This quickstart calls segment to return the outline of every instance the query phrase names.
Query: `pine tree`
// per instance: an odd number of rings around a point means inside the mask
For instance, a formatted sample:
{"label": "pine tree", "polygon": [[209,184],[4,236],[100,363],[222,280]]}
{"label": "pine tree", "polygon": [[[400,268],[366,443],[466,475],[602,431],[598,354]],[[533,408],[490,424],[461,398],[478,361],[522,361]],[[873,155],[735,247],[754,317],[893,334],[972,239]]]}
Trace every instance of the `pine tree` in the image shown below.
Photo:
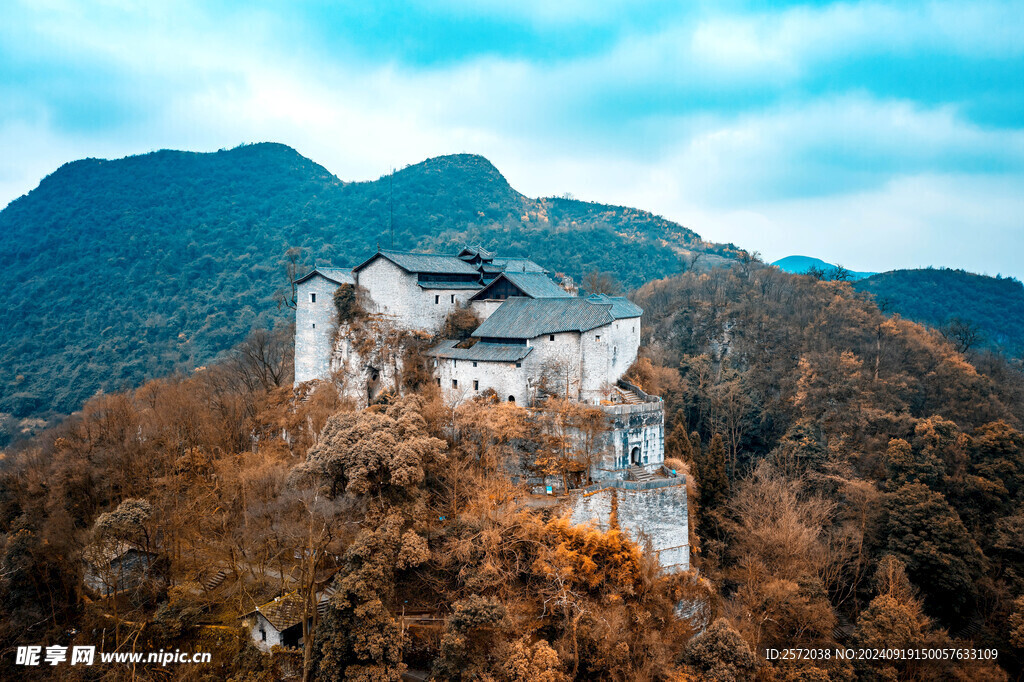
{"label": "pine tree", "polygon": [[674,458],[679,459],[688,464],[692,464],[693,450],[689,437],[686,432],[685,416],[683,414],[682,410],[678,410],[673,420],[673,424],[665,443],[665,452],[666,458]]}
{"label": "pine tree", "polygon": [[703,455],[700,436],[698,432],[694,431],[690,435],[691,461],[696,472],[702,466],[703,460]]}
{"label": "pine tree", "polygon": [[704,456],[698,471],[698,483],[701,493],[701,500],[705,508],[713,508],[723,501],[728,495],[729,489],[729,482],[726,472],[726,455],[723,441],[721,435],[716,433],[712,439],[707,452]]}

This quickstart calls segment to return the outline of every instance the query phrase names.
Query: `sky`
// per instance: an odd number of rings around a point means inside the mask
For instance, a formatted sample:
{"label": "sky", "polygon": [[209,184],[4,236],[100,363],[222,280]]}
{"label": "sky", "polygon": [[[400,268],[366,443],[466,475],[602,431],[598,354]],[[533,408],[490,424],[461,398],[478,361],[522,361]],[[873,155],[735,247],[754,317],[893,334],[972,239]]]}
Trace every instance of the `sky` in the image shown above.
{"label": "sky", "polygon": [[116,158],[165,148],[210,151],[258,141],[284,142],[345,180],[369,180],[428,157],[465,151],[485,155],[519,191],[531,196],[561,195],[646,209],[694,229],[705,238],[758,251],[769,261],[793,254],[816,256],[861,272],[939,265],[1024,279],[1024,4],[1018,2],[788,2],[572,0],[434,0],[430,2],[144,1],[0,0],[0,206],[8,204],[66,161],[87,157]]}

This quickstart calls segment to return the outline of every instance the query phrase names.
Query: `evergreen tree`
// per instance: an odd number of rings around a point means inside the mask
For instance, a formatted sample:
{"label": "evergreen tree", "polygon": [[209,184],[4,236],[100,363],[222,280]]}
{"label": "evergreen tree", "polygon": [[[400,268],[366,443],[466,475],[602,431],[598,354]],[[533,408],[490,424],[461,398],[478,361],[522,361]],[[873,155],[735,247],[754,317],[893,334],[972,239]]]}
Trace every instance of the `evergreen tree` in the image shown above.
{"label": "evergreen tree", "polygon": [[723,441],[721,435],[716,433],[713,437],[706,454],[702,459],[697,478],[701,496],[701,501],[705,508],[712,508],[718,505],[729,495],[729,481],[726,471],[726,455]]}
{"label": "evergreen tree", "polygon": [[976,583],[982,573],[984,558],[954,509],[948,503],[942,494],[931,490],[922,483],[910,483],[901,487],[888,497],[886,522],[887,551],[905,563],[908,575],[928,598],[925,603],[938,615],[947,619],[961,613],[972,604],[977,593]]}

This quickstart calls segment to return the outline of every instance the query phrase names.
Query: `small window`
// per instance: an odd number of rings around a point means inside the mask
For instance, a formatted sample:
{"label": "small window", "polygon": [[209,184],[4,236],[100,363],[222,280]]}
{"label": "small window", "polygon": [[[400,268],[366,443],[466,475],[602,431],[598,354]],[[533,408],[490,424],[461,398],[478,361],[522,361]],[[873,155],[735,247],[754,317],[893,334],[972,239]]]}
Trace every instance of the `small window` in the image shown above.
{"label": "small window", "polygon": [[316,301],[316,294],[315,292],[311,292],[310,295],[310,301],[311,303],[315,303]]}
{"label": "small window", "polygon": [[435,295],[435,304],[439,304],[439,295]]}
{"label": "small window", "polygon": [[600,334],[595,336],[596,341],[600,342],[601,338]]}
{"label": "small window", "polygon": [[451,298],[451,303],[455,304],[455,296],[453,293],[450,298]]}
{"label": "small window", "polygon": [[553,334],[549,335],[549,341],[555,341],[555,336],[556,335]]}
{"label": "small window", "polygon": [[265,642],[267,638],[265,629],[261,627],[260,630],[261,640]]}
{"label": "small window", "polygon": [[522,367],[522,363],[520,362],[516,362],[515,365],[518,368]]}
{"label": "small window", "polygon": [[314,323],[312,323],[312,328],[316,329],[314,328],[316,328],[316,324]]}
{"label": "small window", "polygon": [[479,382],[478,380],[474,380],[473,382],[473,386],[474,390],[479,390]]}
{"label": "small window", "polygon": [[475,361],[473,361],[472,365],[473,367],[477,367],[478,365],[479,364]]}
{"label": "small window", "polygon": [[439,387],[441,386],[441,380],[442,379],[438,378],[436,380]]}
{"label": "small window", "polygon": [[453,379],[452,382],[452,387],[453,389],[457,389],[458,387],[458,381],[455,379]]}

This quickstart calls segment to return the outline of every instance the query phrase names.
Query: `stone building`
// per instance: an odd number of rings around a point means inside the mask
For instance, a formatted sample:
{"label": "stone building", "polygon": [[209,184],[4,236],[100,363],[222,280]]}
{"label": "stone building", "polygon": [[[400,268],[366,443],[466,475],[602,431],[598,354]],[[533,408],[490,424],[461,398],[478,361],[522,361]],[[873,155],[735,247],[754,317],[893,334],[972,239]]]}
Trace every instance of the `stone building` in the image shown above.
{"label": "stone building", "polygon": [[[363,405],[398,382],[401,366],[382,334],[370,351],[349,338],[350,326],[338,326],[332,296],[341,284],[353,285],[364,310],[381,329],[400,330],[436,337],[452,311],[470,309],[481,322],[467,340],[440,339],[427,351],[436,381],[449,401],[458,402],[492,390],[503,400],[529,407],[552,395],[599,407],[607,415],[609,428],[601,448],[603,455],[590,471],[593,480],[615,484],[660,475],[664,458],[664,413],[662,401],[621,380],[636,358],[640,344],[642,310],[626,298],[603,295],[579,296],[569,278],[557,279],[529,258],[502,258],[477,247],[446,255],[379,250],[350,270],[318,267],[298,281],[295,347],[296,383],[333,377],[346,381],[345,393]],[[665,498],[683,496],[682,516],[685,512],[685,486]],[[390,362],[381,361],[385,351],[392,351]]]}
{"label": "stone building", "polygon": [[296,281],[295,383],[344,374],[351,396],[365,403],[394,381],[401,368],[389,367],[357,349],[345,333],[339,334],[332,295],[343,283],[357,288],[364,311],[390,328],[436,335],[452,311],[470,309],[481,322],[467,341],[441,340],[430,349],[435,379],[449,399],[459,401],[492,390],[504,400],[530,407],[547,396],[557,396],[602,407],[608,414],[612,429],[605,459],[598,465],[604,477],[631,467],[657,467],[663,460],[664,418],[660,400],[621,383],[621,378],[637,356],[640,343],[642,310],[626,298],[603,295],[578,296],[571,282],[556,282],[545,269],[529,259],[500,257],[476,246],[452,256],[379,250],[350,270],[319,267]]}
{"label": "stone building", "polygon": [[295,352],[295,384],[326,377],[330,376],[330,360],[334,347],[337,325],[333,295],[340,284],[355,285],[355,280],[351,270],[332,268],[317,268],[296,281]]}

